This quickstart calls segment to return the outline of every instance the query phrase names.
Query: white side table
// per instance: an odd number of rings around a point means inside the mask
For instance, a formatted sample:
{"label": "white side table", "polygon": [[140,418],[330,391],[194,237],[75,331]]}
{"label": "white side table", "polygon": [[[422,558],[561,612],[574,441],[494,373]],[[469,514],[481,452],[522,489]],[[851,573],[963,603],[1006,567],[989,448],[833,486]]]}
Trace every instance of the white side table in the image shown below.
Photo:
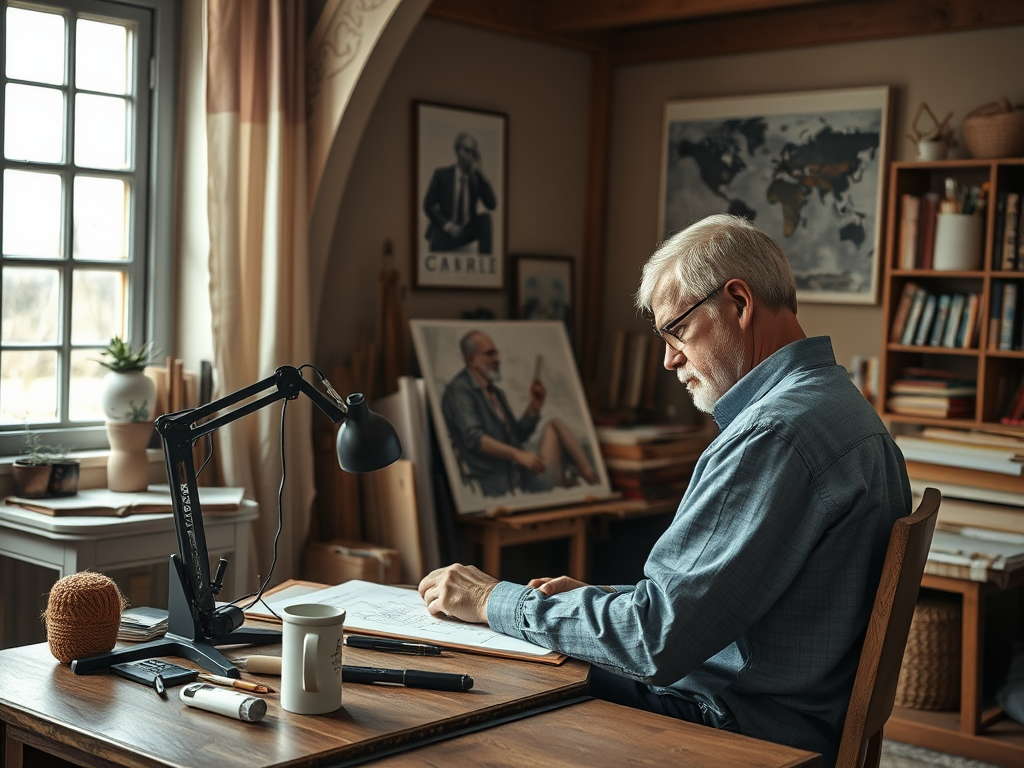
{"label": "white side table", "polygon": [[[84,516],[53,517],[0,503],[0,556],[58,571],[57,579],[84,570],[106,572],[143,566],[168,565],[170,555],[179,551],[172,513],[138,514],[122,517]],[[210,557],[231,554],[225,589],[218,599],[230,599],[249,585],[249,526],[258,517],[259,509],[257,502],[243,500],[240,510],[230,515],[204,515],[204,530]],[[18,604],[16,579],[3,579],[4,617],[12,617],[10,607]],[[4,635],[11,634],[5,627]]]}

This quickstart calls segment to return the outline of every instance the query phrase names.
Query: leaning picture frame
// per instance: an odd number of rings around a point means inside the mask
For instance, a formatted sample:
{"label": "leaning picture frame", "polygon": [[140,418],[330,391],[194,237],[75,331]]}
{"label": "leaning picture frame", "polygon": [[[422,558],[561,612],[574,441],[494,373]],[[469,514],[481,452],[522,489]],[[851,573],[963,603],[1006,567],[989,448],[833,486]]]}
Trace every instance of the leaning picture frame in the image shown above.
{"label": "leaning picture frame", "polygon": [[507,206],[507,115],[425,102],[414,102],[414,151],[412,272],[416,288],[504,289]]}
{"label": "leaning picture frame", "polygon": [[565,324],[570,340],[574,340],[574,317],[575,309],[574,292],[574,261],[571,257],[533,254],[512,254],[510,258],[511,265],[509,317],[516,319],[535,320],[557,320]]}
{"label": "leaning picture frame", "polygon": [[877,304],[878,298],[885,169],[887,165],[890,89],[885,86],[824,91],[667,102],[665,109],[659,216],[659,241],[712,213],[731,213],[745,216],[780,244],[790,261],[796,281],[799,301],[830,303]]}
{"label": "leaning picture frame", "polygon": [[611,497],[610,483],[564,324],[557,321],[491,320],[416,320],[410,320],[414,348],[426,386],[429,408],[456,512],[461,515],[502,510],[516,511]]}

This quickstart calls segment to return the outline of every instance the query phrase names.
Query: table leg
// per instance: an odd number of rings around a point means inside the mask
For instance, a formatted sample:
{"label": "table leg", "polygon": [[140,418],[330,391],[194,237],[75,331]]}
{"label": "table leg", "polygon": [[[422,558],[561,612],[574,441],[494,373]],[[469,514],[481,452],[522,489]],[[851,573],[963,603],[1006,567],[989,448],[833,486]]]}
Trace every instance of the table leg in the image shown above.
{"label": "table leg", "polygon": [[583,582],[586,578],[587,534],[586,520],[580,516],[575,522],[570,538],[570,543],[568,563],[568,576]]}
{"label": "table leg", "polygon": [[249,584],[249,534],[250,525],[247,521],[234,523],[234,550],[232,555],[234,562],[232,578],[232,588],[236,596],[244,595],[253,590],[255,586]]}
{"label": "table leg", "polygon": [[962,636],[960,729],[962,733],[975,735],[981,732],[982,706],[982,651],[984,640],[984,615],[983,584],[979,582],[969,582],[962,593]]}
{"label": "table leg", "polygon": [[500,532],[497,527],[484,529],[482,539],[482,551],[483,571],[488,574],[494,577],[500,579],[501,548],[502,544]]}
{"label": "table leg", "polygon": [[6,724],[0,723],[0,743],[3,747],[2,760],[0,764],[4,768],[23,768],[24,762],[24,745],[21,741],[15,740],[7,731]]}

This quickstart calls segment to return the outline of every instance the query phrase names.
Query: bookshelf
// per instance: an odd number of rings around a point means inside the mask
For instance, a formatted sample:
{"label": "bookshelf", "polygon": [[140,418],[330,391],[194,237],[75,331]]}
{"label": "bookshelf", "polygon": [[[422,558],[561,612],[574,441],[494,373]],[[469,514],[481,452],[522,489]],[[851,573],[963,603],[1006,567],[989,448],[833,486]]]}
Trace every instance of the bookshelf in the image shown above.
{"label": "bookshelf", "polygon": [[[973,428],[1000,425],[1000,418],[1008,414],[1014,395],[1024,376],[1021,324],[1024,305],[1024,258],[1012,269],[1005,268],[1003,257],[1006,215],[997,202],[1014,192],[1024,204],[1024,158],[893,163],[889,170],[883,290],[884,334],[880,370],[879,412],[888,422]],[[967,270],[923,268],[935,262],[919,252],[911,260],[906,244],[933,240],[921,215],[922,204],[912,226],[920,227],[916,236],[908,233],[902,214],[915,208],[907,195],[924,201],[929,192],[944,196],[947,177],[955,180],[960,189],[987,187],[986,204],[980,220],[980,263]],[[905,412],[889,390],[893,382],[903,377],[906,370],[914,368],[937,369],[963,380],[976,381],[977,393],[972,410],[951,416]],[[973,293],[977,298],[977,322],[970,328],[967,341],[928,331],[922,344],[918,332],[911,339],[894,331],[902,322],[900,307],[908,283],[935,297],[962,295],[967,303]],[[1010,327],[1015,331],[1008,349],[1000,346],[1003,286],[1014,285],[1021,308]],[[1013,426],[1018,430],[1024,433],[1024,426]]]}

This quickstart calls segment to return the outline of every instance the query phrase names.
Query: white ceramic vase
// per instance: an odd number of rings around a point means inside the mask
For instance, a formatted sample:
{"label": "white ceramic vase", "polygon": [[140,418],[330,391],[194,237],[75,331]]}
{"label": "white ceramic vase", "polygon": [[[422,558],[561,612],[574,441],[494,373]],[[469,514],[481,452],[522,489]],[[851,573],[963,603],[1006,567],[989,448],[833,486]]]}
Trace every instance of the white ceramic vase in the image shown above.
{"label": "white ceramic vase", "polygon": [[104,376],[101,400],[106,422],[144,422],[153,420],[156,391],[155,382],[142,371],[119,372],[111,371]]}

